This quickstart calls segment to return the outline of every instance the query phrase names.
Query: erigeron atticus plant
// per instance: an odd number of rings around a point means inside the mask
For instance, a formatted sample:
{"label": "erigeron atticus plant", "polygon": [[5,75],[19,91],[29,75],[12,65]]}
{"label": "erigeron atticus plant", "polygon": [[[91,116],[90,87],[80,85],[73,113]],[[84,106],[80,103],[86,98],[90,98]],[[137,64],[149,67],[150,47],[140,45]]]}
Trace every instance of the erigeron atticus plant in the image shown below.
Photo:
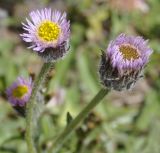
{"label": "erigeron atticus plant", "polygon": [[[35,123],[33,125],[34,110],[37,104],[36,97],[44,80],[56,61],[63,58],[69,50],[70,30],[70,23],[67,19],[67,14],[56,10],[54,11],[49,8],[33,11],[29,15],[30,19],[26,19],[26,23],[22,23],[24,31],[21,35],[22,39],[28,44],[30,50],[31,49],[39,55],[44,63],[42,67],[40,72],[36,78],[34,82],[27,80],[23,78],[18,78],[16,82],[9,88],[8,87],[7,92],[8,99],[13,106],[17,105],[21,107],[25,107],[26,111],[26,140],[28,148],[28,153],[37,153],[36,146],[34,140],[34,133],[33,131]],[[62,146],[65,141],[78,125],[88,114],[105,96],[111,89],[120,91],[129,89],[135,84],[137,80],[143,76],[143,70],[147,63],[153,50],[148,47],[148,41],[146,41],[141,37],[128,36],[124,34],[120,34],[116,39],[111,41],[106,50],[102,54],[100,62],[99,71],[100,79],[102,84],[102,88],[86,107],[74,118],[70,122],[66,127],[62,133],[55,139],[47,152],[52,153],[56,153]]]}

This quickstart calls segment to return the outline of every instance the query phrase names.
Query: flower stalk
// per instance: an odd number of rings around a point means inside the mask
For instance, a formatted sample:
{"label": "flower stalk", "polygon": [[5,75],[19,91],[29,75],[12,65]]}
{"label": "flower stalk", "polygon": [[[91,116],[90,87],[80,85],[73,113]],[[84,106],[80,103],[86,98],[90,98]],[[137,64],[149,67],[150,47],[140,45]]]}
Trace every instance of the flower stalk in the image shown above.
{"label": "flower stalk", "polygon": [[44,63],[39,74],[36,79],[34,84],[31,96],[29,102],[27,104],[26,109],[27,107],[26,116],[26,140],[28,148],[28,152],[31,153],[37,153],[34,143],[34,139],[33,138],[34,136],[33,131],[35,122],[33,125],[34,110],[36,103],[36,95],[41,85],[47,76],[48,73],[53,66],[53,63],[51,62],[48,63]]}
{"label": "flower stalk", "polygon": [[[63,144],[74,130],[79,124],[90,112],[105,96],[109,91],[110,90],[105,89],[101,89],[97,94],[85,108],[79,113],[75,119],[73,119],[65,129],[55,141],[49,149],[49,153],[57,153],[62,146]],[[53,150],[54,148],[54,152]]]}

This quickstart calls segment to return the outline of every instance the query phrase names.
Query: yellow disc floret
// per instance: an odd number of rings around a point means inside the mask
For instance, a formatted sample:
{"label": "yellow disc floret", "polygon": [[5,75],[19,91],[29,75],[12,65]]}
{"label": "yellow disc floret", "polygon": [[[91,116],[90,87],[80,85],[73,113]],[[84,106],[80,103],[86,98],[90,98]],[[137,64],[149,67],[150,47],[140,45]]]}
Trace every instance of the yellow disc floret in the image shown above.
{"label": "yellow disc floret", "polygon": [[43,40],[47,42],[49,42],[54,41],[58,39],[61,31],[60,27],[55,23],[50,21],[45,21],[41,23],[39,27],[37,33],[38,31],[38,36]]}
{"label": "yellow disc floret", "polygon": [[18,98],[22,98],[28,91],[28,87],[24,85],[19,85],[21,86],[18,86],[14,89],[12,93],[13,97]]}
{"label": "yellow disc floret", "polygon": [[135,60],[139,58],[140,56],[137,49],[133,46],[132,46],[129,44],[123,44],[125,45],[121,45],[119,49],[123,56],[123,59],[131,60],[131,59]]}

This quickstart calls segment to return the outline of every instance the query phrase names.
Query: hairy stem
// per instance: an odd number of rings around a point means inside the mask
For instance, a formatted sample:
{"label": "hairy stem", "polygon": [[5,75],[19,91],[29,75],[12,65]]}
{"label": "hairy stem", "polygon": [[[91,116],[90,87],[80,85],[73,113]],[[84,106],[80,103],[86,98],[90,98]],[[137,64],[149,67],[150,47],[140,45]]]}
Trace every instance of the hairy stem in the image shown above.
{"label": "hairy stem", "polygon": [[57,153],[62,146],[63,144],[74,130],[78,125],[90,112],[99,102],[100,104],[100,102],[105,96],[108,92],[110,90],[105,89],[101,89],[97,94],[85,108],[79,113],[75,119],[73,119],[65,129],[55,141],[51,147],[50,146],[49,153],[52,153],[52,151],[53,149],[53,153],[56,153]]}
{"label": "hairy stem", "polygon": [[34,84],[31,96],[29,102],[27,103],[26,120],[26,140],[28,148],[28,152],[31,153],[37,153],[34,143],[34,136],[33,131],[35,123],[33,125],[33,121],[34,109],[36,105],[36,101],[35,100],[37,92],[39,89],[44,80],[47,76],[48,73],[53,66],[53,63],[44,63],[39,74],[36,79],[34,83]]}

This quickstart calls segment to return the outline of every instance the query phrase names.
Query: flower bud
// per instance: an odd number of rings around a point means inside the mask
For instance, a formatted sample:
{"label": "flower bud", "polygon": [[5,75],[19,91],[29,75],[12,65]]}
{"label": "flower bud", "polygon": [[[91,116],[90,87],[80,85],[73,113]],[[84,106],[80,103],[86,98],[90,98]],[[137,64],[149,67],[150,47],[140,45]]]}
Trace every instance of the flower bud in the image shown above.
{"label": "flower bud", "polygon": [[141,37],[128,36],[124,34],[120,34],[115,40],[110,42],[106,51],[102,53],[100,65],[99,70],[100,78],[103,85],[108,88],[120,91],[124,89],[130,89],[135,84],[137,80],[143,76],[143,70],[147,63],[152,52],[152,48],[151,50],[147,45],[148,41],[146,41]]}

